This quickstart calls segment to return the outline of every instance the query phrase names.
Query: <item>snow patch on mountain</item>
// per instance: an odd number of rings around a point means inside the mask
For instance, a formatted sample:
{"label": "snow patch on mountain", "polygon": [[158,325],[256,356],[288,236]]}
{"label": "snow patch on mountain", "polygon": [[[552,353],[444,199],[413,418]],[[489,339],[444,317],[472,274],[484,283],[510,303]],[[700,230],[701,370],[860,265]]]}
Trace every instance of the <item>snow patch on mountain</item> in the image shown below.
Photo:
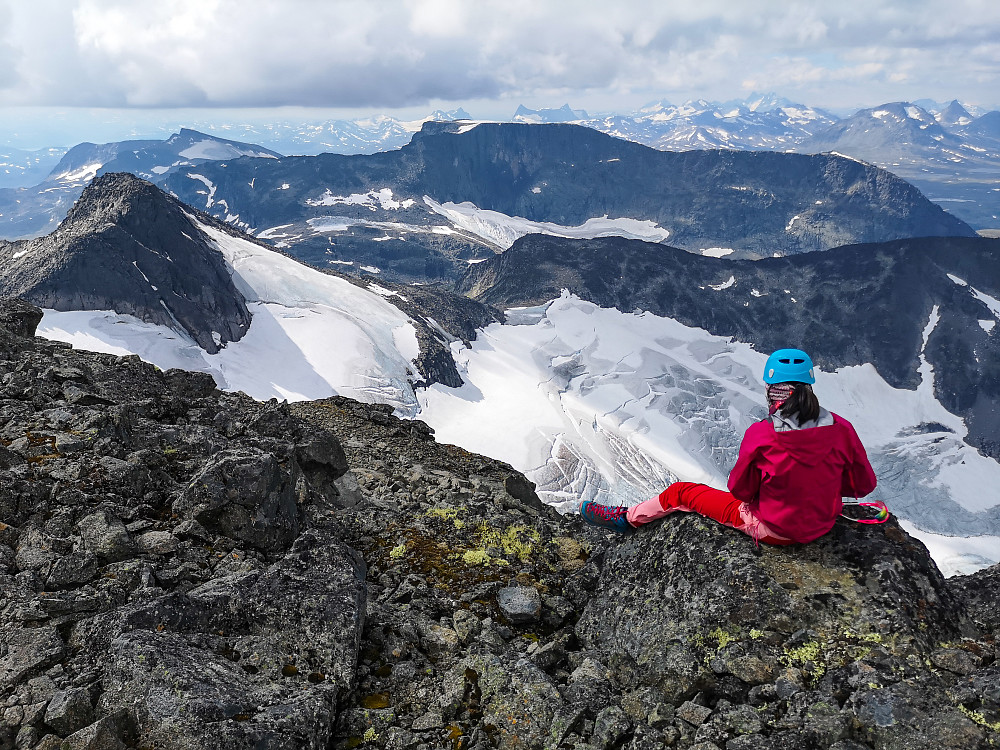
{"label": "snow patch on mountain", "polygon": [[[957,285],[963,287],[967,287],[975,298],[984,304],[996,318],[1000,319],[1000,301],[990,295],[980,291],[961,278],[951,274],[947,274],[948,278]],[[985,321],[980,321],[981,326]]]}
{"label": "snow patch on mountain", "polygon": [[206,201],[205,210],[209,209],[213,204],[216,191],[216,187],[209,178],[197,173],[188,173],[187,177],[200,182],[206,186],[207,191],[198,190],[197,192],[200,194],[206,195]]}
{"label": "snow patch on mountain", "polygon": [[509,248],[517,239],[528,234],[545,234],[562,237],[586,239],[609,236],[618,236],[655,242],[665,242],[670,235],[670,231],[661,227],[651,220],[640,220],[628,218],[618,218],[612,219],[607,216],[591,218],[579,226],[568,226],[547,222],[539,222],[486,209],[481,209],[471,202],[454,203],[450,202],[440,203],[425,195],[422,199],[434,212],[446,218],[456,227],[469,232],[505,249]]}
{"label": "snow patch on mountain", "polygon": [[80,186],[90,182],[96,175],[103,165],[103,162],[94,162],[82,166],[74,170],[55,175],[50,178],[51,181],[58,181],[71,184],[76,186]]}
{"label": "snow patch on mountain", "polygon": [[255,398],[299,400],[322,398],[338,394],[371,403],[389,403],[402,415],[414,416],[417,406],[409,380],[422,378],[414,363],[419,353],[415,327],[408,317],[379,295],[360,288],[340,278],[324,274],[286,257],[201,224],[200,228],[214,241],[232,270],[234,283],[247,302],[253,317],[247,335],[211,356],[191,339],[172,329],[145,323],[131,316],[105,311],[45,312],[38,335],[71,343],[76,347],[119,354],[134,353],[164,369],[174,367],[211,373],[222,389],[244,391]]}
{"label": "snow patch on mountain", "polygon": [[205,138],[192,144],[177,154],[186,159],[223,160],[235,158],[242,156],[249,156],[263,158],[277,158],[275,155],[261,150],[237,148],[234,144],[228,143],[211,138]]}
{"label": "snow patch on mountain", "polygon": [[395,210],[408,208],[415,204],[415,200],[411,199],[397,200],[393,197],[393,191],[389,188],[383,188],[378,190],[371,190],[365,193],[357,194],[352,194],[348,196],[335,196],[328,188],[319,198],[306,200],[306,204],[313,207],[340,205],[354,205],[366,207],[373,211],[379,208],[386,210]]}

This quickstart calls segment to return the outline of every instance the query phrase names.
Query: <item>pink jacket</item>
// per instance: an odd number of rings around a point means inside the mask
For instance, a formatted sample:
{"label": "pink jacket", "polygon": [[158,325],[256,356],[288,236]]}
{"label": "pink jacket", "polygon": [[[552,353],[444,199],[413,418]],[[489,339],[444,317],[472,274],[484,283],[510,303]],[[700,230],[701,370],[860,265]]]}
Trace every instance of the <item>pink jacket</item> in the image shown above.
{"label": "pink jacket", "polygon": [[852,425],[834,413],[834,424],[798,430],[776,432],[768,419],[750,426],[744,436],[736,464],[729,476],[728,488],[736,498],[747,503],[755,516],[779,533],[797,542],[809,542],[827,533],[833,526],[842,509],[842,497],[859,498],[869,494],[876,487],[876,479],[864,449]]}

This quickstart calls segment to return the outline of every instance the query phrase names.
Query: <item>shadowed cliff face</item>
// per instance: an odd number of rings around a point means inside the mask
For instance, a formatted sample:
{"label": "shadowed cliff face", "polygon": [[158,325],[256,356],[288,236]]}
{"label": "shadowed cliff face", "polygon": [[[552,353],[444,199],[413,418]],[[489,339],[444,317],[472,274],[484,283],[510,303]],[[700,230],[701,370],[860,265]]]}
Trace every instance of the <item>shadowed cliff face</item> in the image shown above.
{"label": "shadowed cliff face", "polygon": [[219,345],[242,338],[251,320],[244,299],[236,289],[222,257],[187,215],[192,211],[148,183],[125,173],[102,175],[88,187],[58,229],[45,237],[12,243],[0,243],[0,255],[7,269],[0,283],[0,295],[25,298],[42,307],[64,310],[113,310],[184,332],[210,353],[218,352]]}
{"label": "shadowed cliff face", "polygon": [[837,528],[811,546],[756,549],[750,538],[695,516],[674,516],[627,537],[610,538],[541,504],[526,479],[504,464],[435,441],[426,424],[395,419],[386,408],[338,398],[287,405],[218,392],[207,376],[156,370],[132,357],[90,354],[31,337],[41,313],[27,303],[0,302],[0,645],[0,746],[223,748],[473,747],[486,748],[672,747],[765,748],[984,748],[999,739],[1000,687],[989,606],[996,569],[965,578],[954,588],[940,576],[923,547],[895,526]]}

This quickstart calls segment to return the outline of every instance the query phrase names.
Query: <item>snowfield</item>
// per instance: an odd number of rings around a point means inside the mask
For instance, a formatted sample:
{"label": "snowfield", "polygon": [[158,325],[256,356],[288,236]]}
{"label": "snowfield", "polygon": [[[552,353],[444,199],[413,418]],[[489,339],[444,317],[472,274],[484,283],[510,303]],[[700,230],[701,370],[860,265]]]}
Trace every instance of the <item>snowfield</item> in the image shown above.
{"label": "snowfield", "polygon": [[409,380],[421,377],[413,363],[419,352],[415,329],[410,319],[378,294],[361,289],[340,278],[323,274],[284,256],[202,225],[200,229],[214,239],[233,271],[234,282],[246,300],[254,319],[247,334],[215,355],[209,355],[191,339],[170,328],[144,323],[136,318],[107,311],[65,312],[46,310],[38,335],[71,343],[78,348],[121,354],[134,353],[165,370],[172,367],[209,372],[223,390],[242,391],[257,399],[307,400],[340,394],[366,402],[390,403],[400,414],[414,416],[417,404]]}
{"label": "snowfield", "polygon": [[[506,461],[535,481],[540,498],[568,513],[584,498],[612,504],[633,504],[659,493],[669,482],[686,479],[724,488],[745,429],[766,415],[761,374],[766,356],[746,345],[648,313],[627,313],[598,307],[566,293],[544,305],[508,311],[507,323],[486,327],[469,348],[458,342],[451,347],[465,384],[456,390],[439,384],[416,392],[418,346],[413,322],[389,302],[399,294],[373,282],[363,289],[251,243],[202,226],[224,256],[254,318],[244,338],[209,356],[184,334],[109,311],[45,312],[38,334],[82,348],[119,354],[134,353],[162,368],[178,367],[211,373],[220,387],[264,399],[304,400],[340,394],[364,401],[390,403],[401,417],[418,417],[433,426],[438,440]],[[880,481],[876,494],[930,550],[946,575],[965,573],[1000,561],[1000,522],[995,513],[1000,465],[965,444],[966,426],[933,397],[933,369],[924,362],[921,385],[913,391],[891,388],[870,365],[817,373],[816,391],[822,403],[853,423],[867,449]],[[925,325],[925,341],[937,322],[936,308]]]}
{"label": "snowfield", "polygon": [[444,217],[456,227],[471,233],[505,249],[509,248],[516,240],[525,235],[539,233],[562,237],[589,239],[607,236],[617,236],[654,242],[665,242],[671,234],[668,230],[660,227],[653,221],[624,218],[611,219],[606,216],[591,218],[580,226],[567,226],[546,222],[539,222],[486,209],[481,209],[471,202],[457,204],[450,202],[440,203],[425,195],[422,199],[431,210]]}

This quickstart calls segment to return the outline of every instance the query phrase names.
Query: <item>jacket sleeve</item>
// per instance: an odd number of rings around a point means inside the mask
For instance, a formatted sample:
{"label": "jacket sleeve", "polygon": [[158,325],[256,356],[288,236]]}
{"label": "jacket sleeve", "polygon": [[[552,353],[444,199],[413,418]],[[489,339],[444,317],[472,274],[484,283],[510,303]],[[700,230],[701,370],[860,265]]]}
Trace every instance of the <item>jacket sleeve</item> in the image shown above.
{"label": "jacket sleeve", "polygon": [[757,499],[761,482],[761,473],[755,461],[760,449],[760,440],[752,434],[755,428],[751,427],[745,434],[740,446],[738,457],[736,463],[729,476],[728,483],[728,488],[731,494],[739,500],[753,504]]}
{"label": "jacket sleeve", "polygon": [[875,489],[877,480],[869,461],[864,447],[852,426],[848,424],[851,448],[853,456],[852,462],[846,467],[842,481],[841,496],[857,498],[865,497]]}

